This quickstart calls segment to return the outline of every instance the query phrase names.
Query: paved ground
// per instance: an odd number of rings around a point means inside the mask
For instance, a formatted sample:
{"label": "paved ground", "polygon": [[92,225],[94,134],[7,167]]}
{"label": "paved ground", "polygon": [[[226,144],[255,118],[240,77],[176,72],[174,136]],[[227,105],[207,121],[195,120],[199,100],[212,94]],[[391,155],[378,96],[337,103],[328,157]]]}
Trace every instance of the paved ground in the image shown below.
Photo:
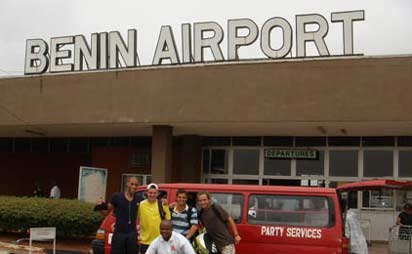
{"label": "paved ground", "polygon": [[388,245],[387,244],[379,243],[373,243],[369,248],[368,250],[369,254],[389,254],[388,247]]}
{"label": "paved ground", "polygon": [[[57,238],[56,243],[56,249],[61,251],[56,254],[61,254],[80,253],[82,254],[91,253],[91,243],[92,239],[62,239]],[[28,236],[24,234],[10,234],[0,233],[0,242],[16,244],[16,240],[23,239],[27,238]],[[33,246],[42,248],[53,249],[52,241],[51,243],[34,242]],[[28,241],[22,240],[20,244],[28,245]],[[0,250],[0,254],[3,254],[1,248]]]}
{"label": "paved ground", "polygon": [[[91,253],[91,239],[57,239],[57,249],[59,250],[57,254],[84,254]],[[390,254],[388,250],[388,245],[384,243],[373,243],[369,248],[369,254]],[[27,237],[26,235],[6,234],[0,234],[0,242],[12,243],[16,243],[16,240]],[[52,244],[48,243],[34,243],[36,247],[48,248],[52,248]],[[3,252],[0,248],[0,254],[9,254],[3,250]],[[24,242],[24,244],[28,244],[28,242]]]}

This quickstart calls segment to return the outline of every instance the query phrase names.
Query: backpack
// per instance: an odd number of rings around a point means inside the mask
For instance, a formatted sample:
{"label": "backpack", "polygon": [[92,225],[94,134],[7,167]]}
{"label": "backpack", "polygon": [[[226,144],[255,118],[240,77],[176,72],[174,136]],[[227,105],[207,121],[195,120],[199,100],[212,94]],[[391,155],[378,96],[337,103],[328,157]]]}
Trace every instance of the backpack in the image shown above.
{"label": "backpack", "polygon": [[[161,220],[165,220],[166,216],[166,214],[164,210],[162,201],[159,198],[157,201],[158,205],[158,209]],[[140,204],[139,202],[136,207],[137,211],[137,213],[138,215],[138,211]]]}
{"label": "backpack", "polygon": [[158,199],[157,202],[158,200],[158,206],[159,214],[161,218],[161,220],[165,220],[166,216],[166,214],[164,210],[162,200]]}
{"label": "backpack", "polygon": [[[212,209],[215,214],[225,225],[227,222],[227,220],[224,220],[223,216],[218,209],[214,203],[212,203],[211,206]],[[198,213],[198,217],[204,227],[204,223],[202,219],[202,215],[204,211],[204,210],[205,209],[201,208]]]}

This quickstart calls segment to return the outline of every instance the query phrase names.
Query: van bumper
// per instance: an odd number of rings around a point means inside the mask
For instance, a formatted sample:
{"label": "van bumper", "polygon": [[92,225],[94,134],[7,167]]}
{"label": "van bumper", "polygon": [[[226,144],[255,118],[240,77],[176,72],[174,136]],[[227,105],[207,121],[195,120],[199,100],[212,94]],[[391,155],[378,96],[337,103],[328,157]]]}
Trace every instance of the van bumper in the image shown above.
{"label": "van bumper", "polygon": [[92,246],[93,254],[105,254],[105,242],[102,240],[98,240],[96,239],[92,241]]}

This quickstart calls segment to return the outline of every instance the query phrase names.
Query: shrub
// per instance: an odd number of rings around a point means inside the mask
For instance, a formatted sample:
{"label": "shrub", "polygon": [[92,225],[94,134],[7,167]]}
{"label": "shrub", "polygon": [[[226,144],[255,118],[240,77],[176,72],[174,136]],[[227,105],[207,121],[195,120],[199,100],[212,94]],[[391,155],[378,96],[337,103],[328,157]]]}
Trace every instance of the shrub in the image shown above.
{"label": "shrub", "polygon": [[56,227],[58,235],[71,236],[75,237],[80,236],[89,236],[95,233],[99,226],[103,218],[101,214],[93,211],[94,205],[77,200],[61,199],[55,199],[24,197],[0,196],[0,230],[4,231],[19,232],[25,232],[32,227]]}

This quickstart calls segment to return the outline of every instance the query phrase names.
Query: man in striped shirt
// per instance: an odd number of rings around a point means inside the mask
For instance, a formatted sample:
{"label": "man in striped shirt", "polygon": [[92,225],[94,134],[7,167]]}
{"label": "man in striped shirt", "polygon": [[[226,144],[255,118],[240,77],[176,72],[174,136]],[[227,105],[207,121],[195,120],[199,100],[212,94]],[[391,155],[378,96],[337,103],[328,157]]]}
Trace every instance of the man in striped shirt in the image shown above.
{"label": "man in striped shirt", "polygon": [[176,194],[176,204],[172,210],[171,215],[172,222],[173,226],[173,231],[181,234],[189,240],[193,237],[196,232],[198,228],[198,215],[195,207],[191,207],[187,205],[188,193],[184,190],[178,190]]}

